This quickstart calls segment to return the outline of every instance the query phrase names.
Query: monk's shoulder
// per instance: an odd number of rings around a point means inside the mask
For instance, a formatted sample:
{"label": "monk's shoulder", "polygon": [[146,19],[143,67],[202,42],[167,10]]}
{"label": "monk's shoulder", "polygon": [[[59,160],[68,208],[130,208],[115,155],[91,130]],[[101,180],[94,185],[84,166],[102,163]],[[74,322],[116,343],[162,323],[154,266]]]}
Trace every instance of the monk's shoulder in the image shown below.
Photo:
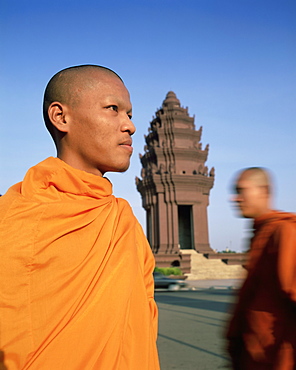
{"label": "monk's shoulder", "polygon": [[23,197],[21,196],[20,191],[21,183],[17,183],[10,188],[8,190],[4,195],[0,197],[0,219],[3,220],[3,219],[9,210],[15,202],[19,202],[21,201]]}
{"label": "monk's shoulder", "polygon": [[121,211],[132,212],[132,209],[128,201],[123,198],[115,197],[114,198],[116,203],[119,211]]}
{"label": "monk's shoulder", "polygon": [[284,218],[280,219],[276,222],[275,223],[275,231],[279,233],[282,232],[289,230],[291,230],[291,232],[296,231],[296,215],[292,214],[291,213],[291,217]]}
{"label": "monk's shoulder", "polygon": [[286,243],[286,241],[292,242],[296,244],[296,218],[291,218],[287,219],[279,220],[276,224],[275,222],[274,228],[273,237],[276,242],[282,243]]}

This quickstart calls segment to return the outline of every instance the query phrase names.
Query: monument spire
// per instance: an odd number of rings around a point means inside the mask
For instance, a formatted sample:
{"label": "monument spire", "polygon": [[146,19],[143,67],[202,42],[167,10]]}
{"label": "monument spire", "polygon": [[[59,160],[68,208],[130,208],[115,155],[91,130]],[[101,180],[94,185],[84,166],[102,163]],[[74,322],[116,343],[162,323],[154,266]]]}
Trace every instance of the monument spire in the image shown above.
{"label": "monument spire", "polygon": [[202,127],[196,130],[193,117],[189,117],[188,108],[182,108],[179,100],[173,91],[169,91],[164,100],[161,107],[156,112],[151,122],[145,141],[144,154],[140,156],[142,166],[141,178],[136,178],[137,189],[142,197],[142,205],[146,211],[147,235],[158,266],[163,265],[176,265],[181,263],[183,249],[193,249],[201,253],[213,252],[209,245],[208,232],[207,209],[210,191],[214,183],[214,167],[209,171],[205,163],[208,157],[209,144],[203,148],[201,143]]}

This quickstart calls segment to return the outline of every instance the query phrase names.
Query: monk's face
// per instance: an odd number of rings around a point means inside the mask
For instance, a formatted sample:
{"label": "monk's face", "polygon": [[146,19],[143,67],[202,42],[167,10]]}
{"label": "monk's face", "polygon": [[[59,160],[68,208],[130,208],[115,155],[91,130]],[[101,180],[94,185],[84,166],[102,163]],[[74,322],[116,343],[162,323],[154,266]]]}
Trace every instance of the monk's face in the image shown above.
{"label": "monk's face", "polygon": [[255,218],[267,212],[267,205],[268,197],[267,193],[266,186],[261,186],[256,180],[249,176],[243,174],[238,178],[236,185],[236,194],[234,195],[232,200],[236,203],[241,215],[246,218]]}
{"label": "monk's face", "polygon": [[67,119],[69,126],[67,134],[63,140],[63,148],[61,158],[74,167],[97,175],[103,175],[106,171],[118,172],[122,172],[128,169],[133,150],[131,137],[136,130],[131,120],[131,115],[132,107],[128,91],[120,79],[116,76],[112,74],[106,74],[94,71],[91,82],[86,88],[76,91],[76,100],[68,110]]}

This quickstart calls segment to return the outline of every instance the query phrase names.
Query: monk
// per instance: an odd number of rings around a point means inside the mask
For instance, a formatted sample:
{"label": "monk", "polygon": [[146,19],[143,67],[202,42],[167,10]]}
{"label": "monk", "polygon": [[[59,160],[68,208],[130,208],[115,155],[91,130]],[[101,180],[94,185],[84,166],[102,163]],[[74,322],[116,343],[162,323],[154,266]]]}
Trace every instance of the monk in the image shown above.
{"label": "monk", "polygon": [[286,370],[296,369],[296,215],[272,210],[271,201],[271,182],[269,172],[261,168],[249,168],[244,170],[239,174],[236,184],[236,195],[233,200],[237,203],[240,214],[244,217],[254,219],[254,235],[251,242],[247,267],[248,275],[241,289],[237,305],[228,329],[227,337],[234,370],[259,370],[263,369]]}
{"label": "monk", "polygon": [[4,355],[3,351],[0,350],[0,370],[7,370],[7,369],[4,363]]}
{"label": "monk", "polygon": [[5,195],[0,198],[0,319],[0,347],[5,354],[5,364],[8,370],[22,369],[55,370],[151,370],[160,369],[156,345],[157,329],[157,309],[154,299],[154,284],[153,280],[154,260],[150,247],[139,224],[127,202],[112,195],[112,183],[103,175],[109,171],[121,172],[128,169],[132,152],[132,136],[136,130],[132,121],[132,108],[128,91],[120,77],[114,72],[106,68],[92,65],[83,65],[62,70],[49,81],[44,96],[44,120],[57,148],[57,157],[51,157],[29,169],[23,181],[11,187]]}

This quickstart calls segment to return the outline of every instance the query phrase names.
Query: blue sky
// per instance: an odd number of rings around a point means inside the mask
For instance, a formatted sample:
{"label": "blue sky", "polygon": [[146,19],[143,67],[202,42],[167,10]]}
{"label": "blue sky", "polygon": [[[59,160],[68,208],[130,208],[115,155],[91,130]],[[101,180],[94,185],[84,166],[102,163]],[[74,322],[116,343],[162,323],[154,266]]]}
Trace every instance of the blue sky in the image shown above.
{"label": "blue sky", "polygon": [[43,124],[41,110],[43,90],[50,77],[62,68],[78,64],[100,64],[115,70],[122,77],[130,91],[133,105],[133,120],[137,128],[134,138],[134,152],[130,169],[125,174],[108,174],[114,185],[114,194],[128,199],[141,223],[145,226],[145,214],[141,206],[141,198],[135,187],[135,177],[140,175],[139,153],[143,153],[144,137],[152,117],[169,90],[173,90],[184,106],[188,106],[190,115],[195,115],[196,128],[203,126],[202,145],[211,144],[207,165],[216,169],[215,185],[211,192],[209,211],[209,227],[211,248],[221,250],[227,247],[239,251],[243,248],[249,222],[237,218],[229,202],[229,186],[236,171],[246,166],[264,166],[270,168],[276,180],[275,208],[296,212],[295,184],[296,180],[296,151],[295,146],[296,118],[296,2],[286,0],[185,0],[181,2],[173,0],[79,1],[73,0],[31,1],[0,0],[0,24],[1,67],[0,80],[0,193],[4,193],[12,184],[21,180],[28,168],[47,157],[55,154],[54,146]]}

